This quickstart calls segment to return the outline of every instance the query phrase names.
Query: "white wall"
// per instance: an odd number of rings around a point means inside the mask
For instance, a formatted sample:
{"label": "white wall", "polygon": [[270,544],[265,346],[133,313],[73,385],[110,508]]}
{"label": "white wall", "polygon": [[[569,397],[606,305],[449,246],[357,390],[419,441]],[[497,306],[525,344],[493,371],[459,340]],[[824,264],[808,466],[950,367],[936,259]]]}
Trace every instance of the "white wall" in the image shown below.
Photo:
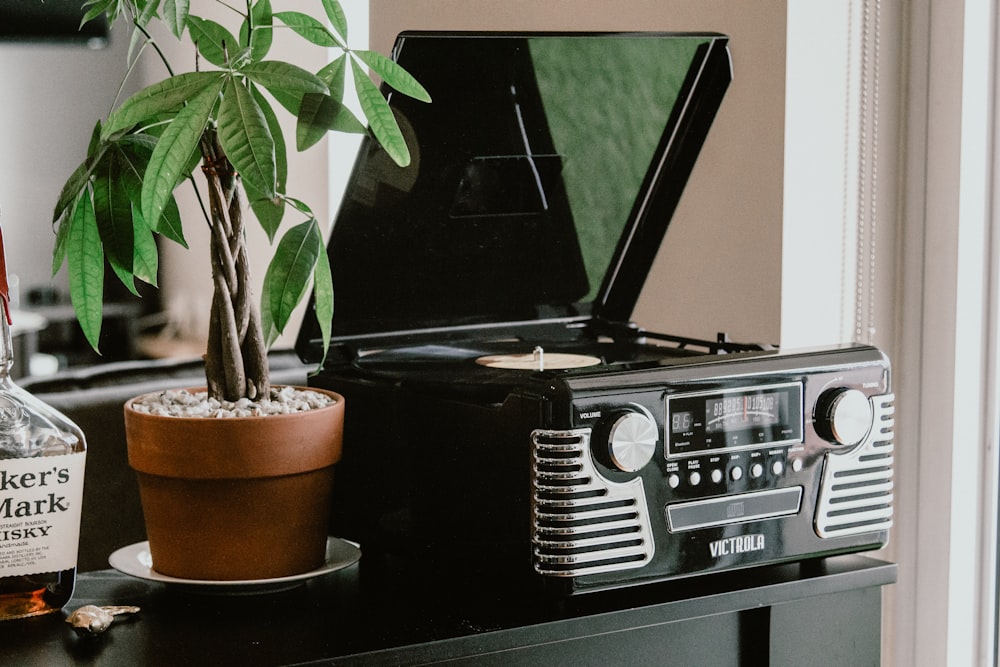
{"label": "white wall", "polygon": [[65,268],[56,281],[51,278],[51,256],[54,240],[51,219],[62,185],[85,156],[87,144],[96,121],[106,115],[124,73],[126,44],[115,32],[107,49],[91,50],[79,44],[67,45],[0,43],[0,127],[4,128],[0,136],[0,224],[3,228],[8,271],[19,276],[22,291],[38,286],[66,288]]}
{"label": "white wall", "polygon": [[855,99],[847,78],[855,74],[848,65],[849,31],[852,27],[850,2],[807,3],[792,1],[788,5],[784,206],[781,338],[782,346],[800,347],[852,340],[854,308],[852,285],[855,265],[847,250],[854,251],[857,178],[854,162],[856,154],[845,140],[855,137],[857,114],[848,102]]}
{"label": "white wall", "polygon": [[897,237],[900,127],[900,7],[884,3],[877,19],[871,2],[866,16],[862,0],[820,2],[792,0],[788,4],[788,37],[782,295],[782,346],[797,347],[856,341],[875,344],[892,352],[895,325],[895,246]]}
{"label": "white wall", "polygon": [[[884,665],[986,665],[994,662],[998,475],[998,321],[1000,314],[1000,237],[997,233],[1000,151],[996,131],[999,20],[996,3],[985,0],[922,0],[894,3],[860,0],[843,4],[789,1],[789,77],[782,341],[816,339],[838,330],[844,340],[871,338],[892,357],[896,398],[896,510],[892,541],[884,555],[898,564],[899,582],[884,591],[887,613]],[[858,200],[856,148],[830,139],[816,144],[816,134],[824,124],[834,127],[845,100],[825,110],[824,81],[832,87],[860,76],[859,30],[844,32],[849,21],[859,26],[864,7],[879,30],[878,170],[867,175],[878,182],[878,197],[866,205]],[[879,229],[875,251],[865,239],[859,245],[848,214],[844,216],[839,238],[818,219],[836,229],[839,217],[829,210],[837,201],[846,192],[844,211],[862,211]],[[823,178],[802,177],[818,158],[828,167],[841,166]],[[848,138],[861,139],[861,126],[847,116],[839,118]],[[852,331],[858,299],[862,324],[860,334]],[[841,306],[835,301],[837,275],[842,275]],[[818,300],[813,284],[831,291]],[[861,291],[851,295],[861,268]],[[807,290],[793,280],[808,275]],[[837,53],[855,55],[837,64]],[[816,247],[835,249],[817,255]]]}
{"label": "white wall", "polygon": [[[874,14],[875,3],[860,0],[819,2],[790,0],[789,9],[782,300],[782,346],[795,347],[853,342],[873,343],[887,352],[893,363],[893,384],[896,392],[907,372],[898,352],[897,243],[900,220],[898,201],[900,183],[901,95],[902,9],[883,2],[879,16]],[[912,632],[899,625],[896,601],[914,594],[912,580],[906,576],[914,564],[912,514],[916,477],[906,432],[897,430],[896,504],[895,523],[889,547],[876,555],[901,563],[901,582],[884,590],[884,663],[893,664],[899,644],[912,641]],[[899,397],[897,411],[910,404]]]}
{"label": "white wall", "polygon": [[912,484],[900,502],[906,522],[900,532],[900,577],[897,631],[901,638],[898,665],[989,664],[994,660],[989,647],[997,625],[992,603],[995,590],[997,431],[997,219],[996,180],[1000,159],[996,133],[998,20],[996,3],[985,0],[920,0],[910,4],[905,34],[907,54],[903,214],[905,233],[900,244],[900,360],[906,370],[900,390],[905,403],[898,403],[897,435],[905,434],[909,455],[905,460]]}

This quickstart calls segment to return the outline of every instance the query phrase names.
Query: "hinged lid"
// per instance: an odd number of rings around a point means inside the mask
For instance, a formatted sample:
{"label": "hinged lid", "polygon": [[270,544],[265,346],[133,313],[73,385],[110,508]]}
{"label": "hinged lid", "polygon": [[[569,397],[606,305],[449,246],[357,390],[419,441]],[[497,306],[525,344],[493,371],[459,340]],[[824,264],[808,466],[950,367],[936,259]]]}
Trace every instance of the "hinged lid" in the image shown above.
{"label": "hinged lid", "polygon": [[[364,140],[331,233],[329,251],[335,291],[334,343],[359,347],[505,336],[529,336],[579,328],[590,321],[628,321],[684,187],[732,75],[726,36],[711,34],[617,33],[405,33],[398,36],[393,57],[425,86],[434,100],[430,105],[390,92],[389,99],[413,155],[412,165],[399,169],[373,140]],[[298,337],[297,350],[306,361],[321,359],[319,330],[311,308]]]}

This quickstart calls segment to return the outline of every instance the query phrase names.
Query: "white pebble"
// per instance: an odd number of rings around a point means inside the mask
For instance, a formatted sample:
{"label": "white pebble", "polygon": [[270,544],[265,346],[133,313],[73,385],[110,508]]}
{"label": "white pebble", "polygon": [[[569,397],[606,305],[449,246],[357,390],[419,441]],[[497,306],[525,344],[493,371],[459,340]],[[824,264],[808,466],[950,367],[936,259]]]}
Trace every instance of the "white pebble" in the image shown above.
{"label": "white pebble", "polygon": [[170,390],[146,395],[133,402],[134,409],[138,412],[159,416],[227,418],[281,414],[288,414],[321,408],[334,402],[327,395],[311,390],[287,386],[272,390],[268,400],[254,401],[244,398],[235,402],[221,401],[208,397],[207,391],[192,393],[185,390]]}

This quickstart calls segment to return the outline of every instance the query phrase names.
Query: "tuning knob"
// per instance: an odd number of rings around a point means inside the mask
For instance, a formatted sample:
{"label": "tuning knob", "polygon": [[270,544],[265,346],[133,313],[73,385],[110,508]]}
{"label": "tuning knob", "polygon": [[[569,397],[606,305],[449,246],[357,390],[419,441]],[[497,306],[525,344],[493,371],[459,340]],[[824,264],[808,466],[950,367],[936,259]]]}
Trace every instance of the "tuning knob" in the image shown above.
{"label": "tuning knob", "polygon": [[636,472],[645,466],[652,458],[659,438],[658,428],[651,418],[641,412],[627,411],[612,415],[607,422],[606,429],[602,429],[606,434],[607,439],[606,446],[603,450],[598,449],[599,458],[608,466],[626,472]]}
{"label": "tuning knob", "polygon": [[864,393],[856,389],[838,388],[825,391],[817,401],[815,413],[815,423],[817,432],[826,439],[837,444],[851,446],[860,443],[868,434],[873,424],[874,412],[870,401]]}

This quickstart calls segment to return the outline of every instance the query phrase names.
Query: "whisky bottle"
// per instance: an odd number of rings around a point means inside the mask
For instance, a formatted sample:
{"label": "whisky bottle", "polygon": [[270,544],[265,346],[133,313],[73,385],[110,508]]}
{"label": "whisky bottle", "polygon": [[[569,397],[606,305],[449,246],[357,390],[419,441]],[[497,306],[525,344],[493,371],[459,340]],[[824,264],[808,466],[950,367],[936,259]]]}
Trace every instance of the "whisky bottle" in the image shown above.
{"label": "whisky bottle", "polygon": [[80,429],[64,416],[16,385],[11,376],[14,358],[11,331],[11,311],[2,233],[0,229],[0,301],[3,305],[0,320],[0,621],[56,612],[70,601],[75,584],[86,448],[84,436]]}

